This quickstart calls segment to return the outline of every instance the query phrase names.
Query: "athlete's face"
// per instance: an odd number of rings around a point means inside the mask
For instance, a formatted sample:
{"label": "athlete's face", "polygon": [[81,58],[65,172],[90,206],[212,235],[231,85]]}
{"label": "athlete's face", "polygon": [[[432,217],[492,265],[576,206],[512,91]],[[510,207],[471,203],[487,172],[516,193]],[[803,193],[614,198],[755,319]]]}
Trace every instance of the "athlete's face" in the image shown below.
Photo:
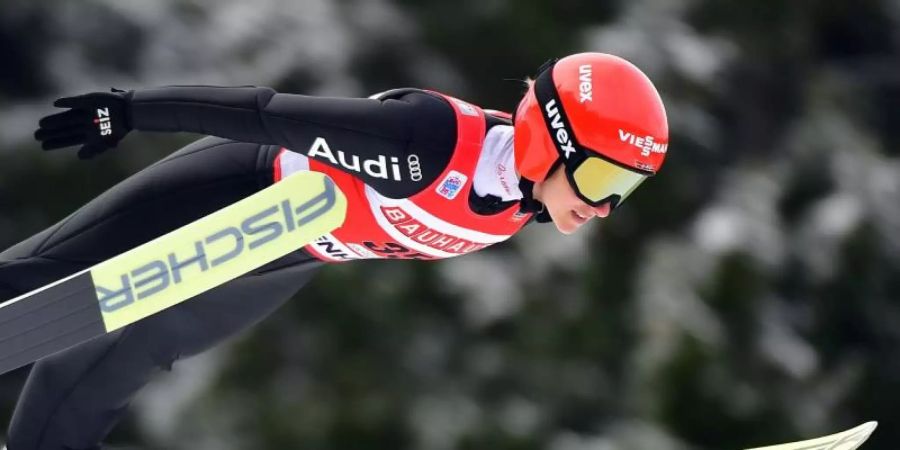
{"label": "athlete's face", "polygon": [[560,166],[545,181],[535,183],[533,192],[536,199],[544,204],[558,230],[564,234],[570,234],[595,217],[607,217],[610,212],[610,203],[605,203],[598,207],[593,207],[583,202],[575,193],[567,180],[564,169]]}

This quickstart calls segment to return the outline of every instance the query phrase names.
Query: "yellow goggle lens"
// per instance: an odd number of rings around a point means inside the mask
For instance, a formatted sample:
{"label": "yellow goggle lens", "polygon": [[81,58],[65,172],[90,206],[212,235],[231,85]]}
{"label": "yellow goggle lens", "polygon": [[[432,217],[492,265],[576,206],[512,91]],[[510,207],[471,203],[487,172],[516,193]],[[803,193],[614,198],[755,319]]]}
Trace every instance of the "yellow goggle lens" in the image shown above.
{"label": "yellow goggle lens", "polygon": [[621,197],[620,202],[624,200],[647,176],[626,169],[596,157],[591,157],[582,162],[574,172],[572,178],[578,190],[583,196],[592,201],[598,202],[615,194]]}

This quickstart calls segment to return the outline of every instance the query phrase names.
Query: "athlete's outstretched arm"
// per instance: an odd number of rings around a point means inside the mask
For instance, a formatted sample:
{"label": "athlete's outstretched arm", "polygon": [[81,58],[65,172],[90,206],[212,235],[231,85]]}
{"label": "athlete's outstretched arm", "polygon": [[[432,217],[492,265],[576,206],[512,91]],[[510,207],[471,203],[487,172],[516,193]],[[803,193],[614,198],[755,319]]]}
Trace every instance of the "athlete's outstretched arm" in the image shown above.
{"label": "athlete's outstretched arm", "polygon": [[[416,90],[412,90],[384,99],[318,97],[278,93],[266,87],[173,86],[114,93],[94,93],[58,101],[55,105],[73,109],[44,119],[36,136],[47,149],[84,144],[80,156],[88,157],[115,145],[129,130],[202,133],[240,141],[283,146],[352,173],[389,197],[407,197],[428,186],[442,171],[449,159],[456,142],[455,113],[442,97]],[[399,181],[393,175],[388,179],[378,178],[342,166],[353,165],[353,157],[363,160],[396,158],[401,168]],[[410,180],[407,158],[416,154],[423,175],[419,181]],[[85,124],[78,132],[87,137],[81,139],[63,134],[72,130],[75,123]]]}

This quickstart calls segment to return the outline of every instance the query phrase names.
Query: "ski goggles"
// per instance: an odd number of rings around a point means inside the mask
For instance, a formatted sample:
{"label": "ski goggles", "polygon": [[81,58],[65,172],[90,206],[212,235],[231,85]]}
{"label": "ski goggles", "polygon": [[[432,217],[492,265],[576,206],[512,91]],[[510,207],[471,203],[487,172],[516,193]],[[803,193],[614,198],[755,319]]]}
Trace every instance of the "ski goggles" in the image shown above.
{"label": "ski goggles", "polygon": [[631,167],[604,156],[600,152],[587,148],[579,143],[563,107],[552,78],[552,65],[548,66],[535,80],[534,91],[539,104],[545,124],[557,151],[559,157],[550,170],[548,175],[562,163],[568,181],[573,190],[580,199],[592,207],[599,207],[607,202],[613,209],[623,202],[628,195],[654,172]]}

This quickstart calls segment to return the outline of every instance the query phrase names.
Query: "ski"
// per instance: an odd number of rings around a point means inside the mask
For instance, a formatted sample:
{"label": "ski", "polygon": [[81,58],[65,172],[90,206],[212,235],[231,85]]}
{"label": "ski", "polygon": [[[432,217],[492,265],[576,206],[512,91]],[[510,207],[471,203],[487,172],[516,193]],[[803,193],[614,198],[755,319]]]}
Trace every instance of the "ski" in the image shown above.
{"label": "ski", "polygon": [[860,447],[870,436],[874,431],[877,426],[877,422],[870,421],[848,430],[838,433],[818,438],[770,446],[754,448],[749,450],[854,450]]}
{"label": "ski", "polygon": [[347,206],[346,199],[330,178],[318,172],[298,172],[255,194],[153,240],[87,269],[0,304],[0,374],[4,373],[93,338],[116,330],[184,301],[299,249],[316,238],[332,231],[343,223]]}

